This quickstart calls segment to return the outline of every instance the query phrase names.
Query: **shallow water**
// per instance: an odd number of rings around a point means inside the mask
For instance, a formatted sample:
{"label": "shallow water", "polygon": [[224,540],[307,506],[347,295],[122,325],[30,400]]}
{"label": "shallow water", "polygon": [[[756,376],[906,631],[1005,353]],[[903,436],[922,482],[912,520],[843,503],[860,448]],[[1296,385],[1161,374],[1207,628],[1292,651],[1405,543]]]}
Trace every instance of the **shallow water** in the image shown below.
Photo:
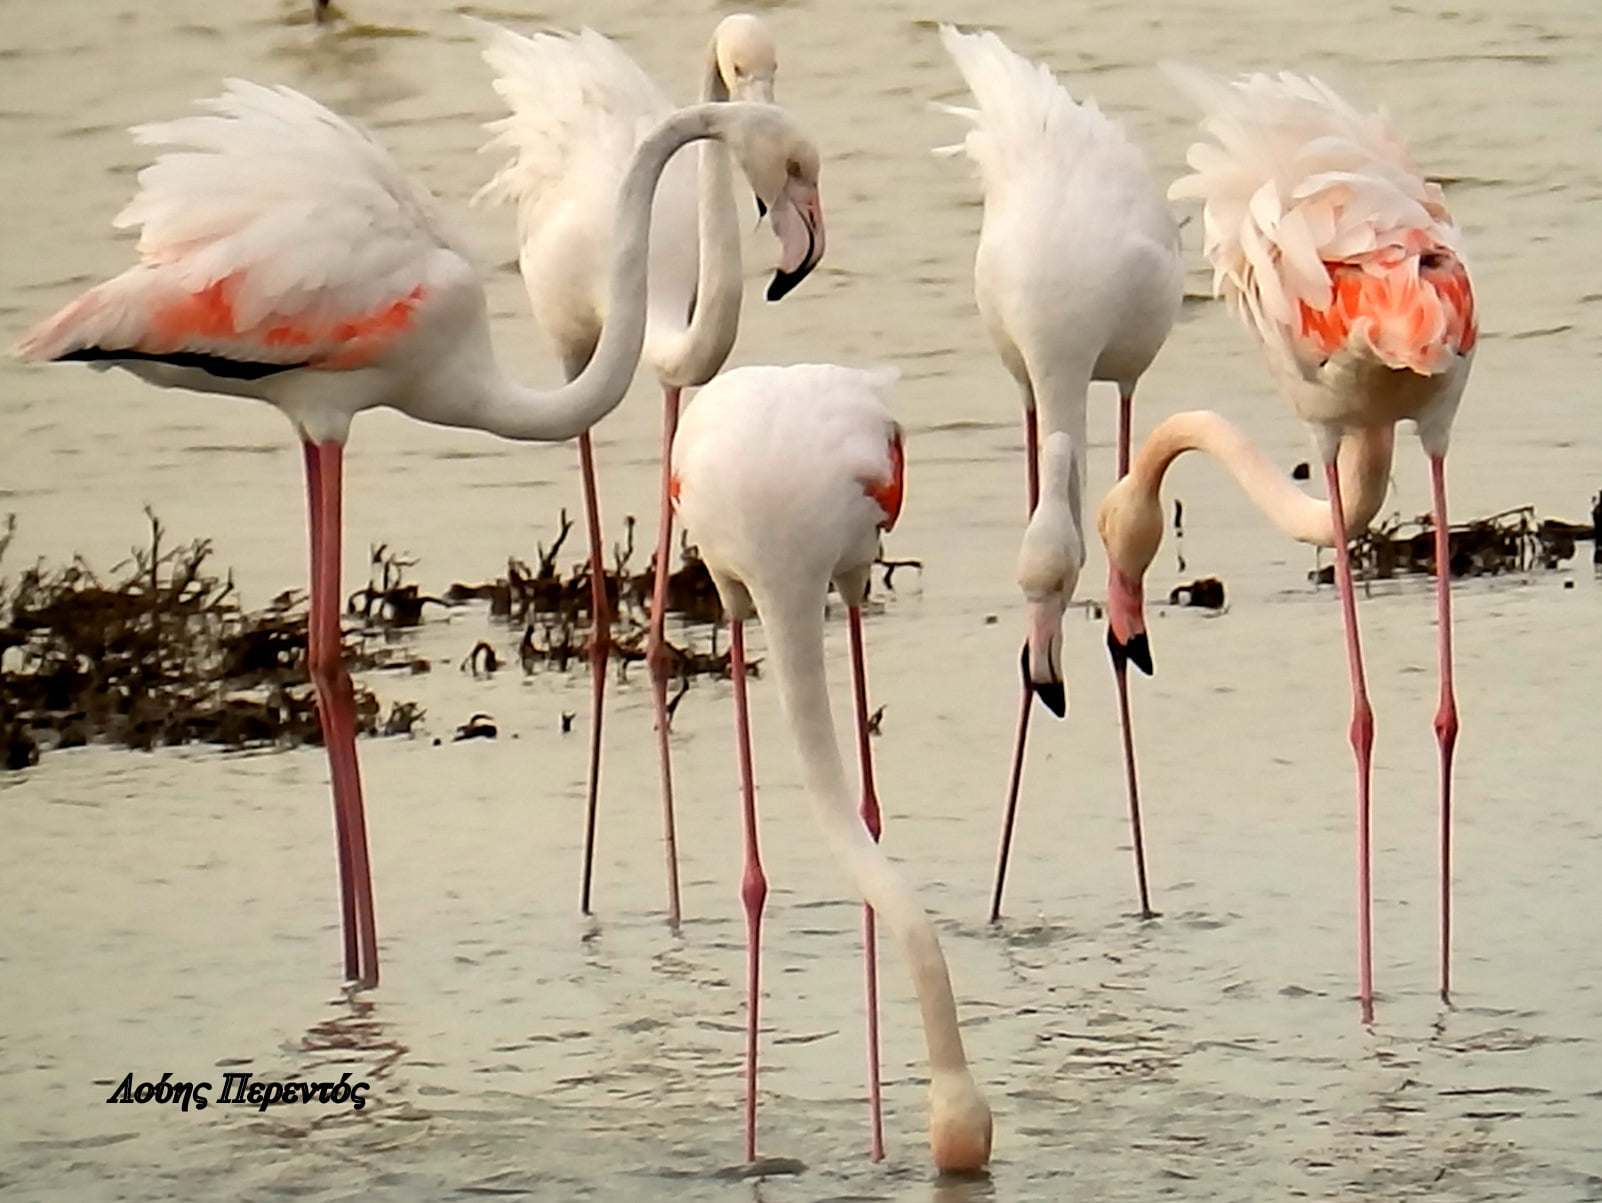
{"label": "shallow water", "polygon": [[[738,1175],[743,949],[728,687],[700,683],[677,711],[686,927],[665,931],[648,697],[638,674],[613,691],[595,920],[576,915],[585,739],[559,727],[588,697],[580,676],[472,678],[454,667],[481,635],[510,644],[475,608],[422,633],[432,675],[369,684],[427,705],[432,736],[364,743],[385,982],[354,1001],[339,996],[337,910],[322,752],[65,751],[0,782],[8,835],[0,852],[0,1192],[9,1198],[306,1197],[692,1199],[1602,1199],[1599,827],[1586,760],[1602,663],[1591,569],[1460,584],[1456,594],[1461,712],[1457,1008],[1435,999],[1434,615],[1428,582],[1377,586],[1361,606],[1377,715],[1377,1025],[1363,1029],[1355,1007],[1347,703],[1334,598],[1306,584],[1311,554],[1274,536],[1211,465],[1182,464],[1168,492],[1186,501],[1185,573],[1165,548],[1150,593],[1214,572],[1231,590],[1224,615],[1158,609],[1152,629],[1159,676],[1136,683],[1157,923],[1136,920],[1102,625],[1069,621],[1070,722],[1037,725],[1005,925],[983,924],[1014,703],[1019,610],[1011,578],[1022,507],[1017,402],[974,317],[968,278],[979,210],[967,169],[924,153],[954,132],[926,103],[957,91],[931,21],[982,17],[1124,118],[1165,179],[1178,173],[1194,119],[1151,64],[1178,55],[1223,69],[1283,65],[1315,70],[1357,100],[1389,104],[1468,234],[1484,328],[1450,463],[1452,506],[1464,516],[1521,504],[1578,519],[1596,488],[1597,406],[1602,18],[1590,2],[1422,10],[1360,2],[1312,20],[1269,2],[1174,6],[1006,4],[981,12],[821,1],[764,10],[782,44],[781,94],[825,149],[829,258],[783,305],[749,308],[735,362],[889,360],[904,370],[894,403],[911,434],[909,503],[888,551],[927,562],[868,623],[887,842],[940,922],[978,1075],[997,1113],[992,1177],[940,1183],[928,1171],[917,1014],[893,950],[884,956],[889,1161],[865,1160],[857,908],[815,841],[770,686],[754,689],[770,894],[761,1147],[780,1172],[757,1184]],[[1,193],[0,322],[7,340],[131,254],[108,226],[143,158],[122,127],[175,114],[231,74],[294,84],[364,121],[441,196],[490,266],[498,347],[525,379],[558,375],[525,315],[507,214],[466,207],[491,164],[473,154],[496,101],[455,12],[406,0],[349,0],[363,26],[330,35],[290,21],[290,4],[8,4],[0,29]],[[143,538],[146,501],[179,537],[210,536],[254,604],[304,580],[299,458],[282,420],[265,407],[153,390],[122,376],[0,363],[0,507],[20,517],[10,565],[79,552],[106,566]],[[514,446],[377,413],[358,421],[349,459],[346,577],[359,583],[369,544],[408,548],[426,589],[490,577],[579,507],[570,448]],[[1208,405],[1242,422],[1287,466],[1308,450],[1227,312],[1194,303],[1142,387],[1139,428],[1176,409]],[[122,1079],[212,1080],[240,1072],[371,1081],[367,1108],[122,1107],[103,1103]],[[715,13],[607,0],[545,7],[541,20],[602,27],[687,99]],[[652,512],[658,417],[647,384],[596,433],[609,521]],[[1387,512],[1426,508],[1423,460],[1405,439]],[[1092,409],[1091,489],[1109,483],[1111,404]],[[500,740],[448,742],[473,711],[493,713]],[[765,232],[748,243],[753,278],[772,253]],[[1094,598],[1104,569],[1094,547],[1082,594]]]}

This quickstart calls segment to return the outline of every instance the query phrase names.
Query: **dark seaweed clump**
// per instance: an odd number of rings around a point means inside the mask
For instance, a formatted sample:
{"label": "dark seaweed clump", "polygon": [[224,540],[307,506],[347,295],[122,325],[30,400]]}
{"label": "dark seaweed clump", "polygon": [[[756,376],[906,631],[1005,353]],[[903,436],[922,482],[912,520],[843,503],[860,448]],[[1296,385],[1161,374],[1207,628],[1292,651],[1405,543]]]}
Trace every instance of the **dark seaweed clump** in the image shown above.
{"label": "dark seaweed clump", "polygon": [[[514,657],[527,675],[546,667],[569,672],[588,663],[592,604],[591,574],[588,557],[574,564],[564,577],[556,562],[574,526],[565,509],[560,514],[558,532],[549,549],[537,544],[534,566],[510,556],[505,575],[483,585],[453,584],[446,594],[447,605],[487,599],[492,618],[520,633],[512,655],[502,655],[490,642],[479,639],[460,665],[477,676],[496,672]],[[670,720],[696,678],[727,679],[733,671],[730,649],[720,646],[721,603],[706,565],[681,532],[677,566],[671,570],[666,583],[666,613],[680,618],[683,643],[675,642],[673,625],[664,630],[673,693],[666,706]],[[644,660],[657,565],[654,551],[644,571],[631,571],[635,542],[635,518],[626,517],[624,540],[611,548],[612,566],[603,569],[608,608],[611,661],[620,679],[625,679],[633,666]],[[880,560],[883,588],[891,591],[896,570],[922,568],[921,560]],[[469,724],[456,737],[469,738],[482,733]],[[574,715],[562,714],[562,731],[570,731]],[[747,673],[759,675],[760,661],[748,661]]]}
{"label": "dark seaweed clump", "polygon": [[[321,743],[314,691],[304,670],[307,619],[304,595],[286,591],[263,610],[246,613],[237,602],[231,573],[220,577],[208,569],[213,547],[207,539],[168,546],[163,525],[150,513],[150,541],[104,578],[79,557],[61,568],[39,563],[0,581],[0,766],[18,769],[36,761],[41,750],[103,740],[141,749],[199,741],[227,746]],[[384,720],[374,693],[356,685],[357,726],[362,734],[408,732],[422,712],[403,702]],[[346,647],[347,663],[354,669],[388,666],[392,652],[371,653],[362,634]],[[0,540],[2,558],[16,525],[11,517]]]}
{"label": "dark seaweed clump", "polygon": [[[565,576],[556,563],[575,525],[565,510],[560,512],[558,533],[548,549],[538,544],[534,564],[510,556],[506,574],[487,584],[453,584],[443,600],[450,604],[487,599],[492,617],[521,632],[515,656],[527,674],[545,666],[564,671],[587,662],[592,608],[591,573],[587,556],[573,565]],[[677,566],[669,572],[666,590],[666,612],[685,620],[684,644],[666,637],[672,675],[681,694],[693,677],[727,678],[732,668],[728,648],[719,649],[720,602],[710,575],[695,549],[681,534]],[[611,547],[612,565],[602,570],[609,611],[611,652],[621,674],[645,658],[651,602],[656,580],[655,554],[643,570],[635,572],[629,567],[635,551],[635,518],[627,517],[623,541]],[[497,671],[503,661],[490,644],[479,641],[462,664],[477,673]],[[890,588],[897,568],[923,568],[918,560],[882,561],[884,586]],[[693,627],[706,627],[704,644],[700,644]]]}
{"label": "dark seaweed clump", "polygon": [[[238,604],[231,575],[219,577],[207,569],[213,548],[207,539],[169,546],[162,524],[150,512],[150,542],[103,578],[79,557],[64,567],[31,566],[13,581],[0,577],[0,767],[19,768],[35,762],[41,750],[102,740],[140,749],[195,741],[229,746],[322,743],[315,694],[305,667],[307,618],[305,594],[287,590],[261,611],[247,612]],[[381,668],[426,673],[432,665],[399,642],[432,614],[487,599],[491,616],[509,626],[516,649],[508,653],[480,638],[462,660],[462,669],[487,676],[515,658],[525,672],[578,669],[587,663],[592,608],[591,571],[587,556],[562,573],[557,561],[574,525],[563,510],[552,546],[537,545],[533,564],[510,556],[505,576],[483,585],[455,585],[437,598],[406,577],[416,562],[382,544],[372,550],[369,583],[345,599],[345,663],[352,673]],[[730,651],[719,646],[720,605],[710,575],[695,550],[681,539],[678,564],[667,580],[667,611],[684,619],[682,643],[667,642],[678,704],[694,677],[728,678]],[[621,676],[644,657],[656,563],[632,572],[635,522],[631,517],[604,573],[613,660]],[[423,718],[421,706],[398,701],[383,719],[373,691],[356,683],[358,734],[408,734]],[[491,716],[476,715],[457,731],[457,739],[494,737]],[[881,561],[886,589],[898,569],[923,567],[918,560]],[[11,518],[0,536],[0,560],[15,528]]]}
{"label": "dark seaweed clump", "polygon": [[[1448,530],[1449,566],[1452,577],[1480,576],[1556,568],[1576,555],[1576,542],[1595,539],[1595,526],[1536,517],[1534,507],[1526,506],[1452,525]],[[1387,579],[1406,574],[1436,575],[1433,518],[1427,514],[1408,520],[1395,517],[1372,528],[1351,543],[1354,575],[1361,579]],[[1333,565],[1324,565],[1317,573],[1319,583],[1333,582]]]}

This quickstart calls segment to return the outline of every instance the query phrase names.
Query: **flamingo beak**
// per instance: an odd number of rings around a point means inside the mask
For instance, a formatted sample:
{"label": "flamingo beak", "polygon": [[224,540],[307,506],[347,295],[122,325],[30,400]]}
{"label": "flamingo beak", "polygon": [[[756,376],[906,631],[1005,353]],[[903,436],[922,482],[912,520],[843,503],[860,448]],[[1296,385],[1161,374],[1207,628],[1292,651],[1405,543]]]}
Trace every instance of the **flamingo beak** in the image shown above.
{"label": "flamingo beak", "polygon": [[1067,692],[1061,668],[1062,620],[1066,604],[1063,594],[1053,594],[1045,598],[1028,602],[1029,630],[1021,658],[1021,667],[1026,687],[1058,718],[1065,717],[1067,710]]}
{"label": "flamingo beak", "polygon": [[769,210],[774,231],[782,243],[779,264],[766,295],[769,301],[778,301],[804,280],[821,259],[825,249],[825,228],[817,186],[791,176]]}
{"label": "flamingo beak", "polygon": [[1144,622],[1143,579],[1132,577],[1115,567],[1110,570],[1107,606],[1108,628],[1108,647],[1115,669],[1122,670],[1126,663],[1132,663],[1146,675],[1152,676],[1154,669]]}

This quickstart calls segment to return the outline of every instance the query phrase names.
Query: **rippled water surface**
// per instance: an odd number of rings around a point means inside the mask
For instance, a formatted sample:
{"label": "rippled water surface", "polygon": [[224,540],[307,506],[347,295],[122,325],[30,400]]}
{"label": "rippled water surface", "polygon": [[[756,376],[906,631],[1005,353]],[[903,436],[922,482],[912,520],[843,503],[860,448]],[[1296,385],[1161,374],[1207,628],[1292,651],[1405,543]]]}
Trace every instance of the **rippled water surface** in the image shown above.
{"label": "rippled water surface", "polygon": [[[1154,71],[1155,59],[1312,69],[1362,103],[1387,103],[1448,192],[1468,239],[1485,329],[1450,460],[1452,504],[1461,516],[1521,505],[1580,519],[1599,478],[1602,17],[1591,1],[1429,7],[1231,3],[943,6],[817,0],[763,8],[782,45],[781,94],[825,149],[826,264],[783,305],[749,308],[735,361],[892,361],[904,370],[894,403],[910,432],[910,500],[889,552],[927,562],[868,622],[887,844],[940,922],[977,1070],[997,1113],[992,1177],[939,1183],[928,1169],[917,1013],[893,951],[884,955],[889,1161],[866,1161],[857,908],[815,839],[769,682],[754,687],[770,896],[761,1146],[777,1172],[760,1183],[738,1176],[743,949],[728,688],[698,684],[676,717],[687,921],[678,938],[665,930],[648,691],[630,675],[609,728],[596,918],[576,914],[585,736],[559,730],[588,694],[577,675],[470,677],[454,668],[477,638],[513,641],[475,609],[431,622],[419,639],[433,674],[368,683],[428,707],[428,737],[364,742],[385,981],[353,1001],[339,996],[334,868],[322,752],[64,751],[0,782],[0,1194],[9,1199],[313,1198],[758,1199],[1602,1199],[1602,891],[1593,749],[1602,657],[1591,568],[1462,584],[1456,593],[1461,704],[1457,1007],[1435,999],[1434,617],[1428,582],[1377,586],[1361,606],[1377,714],[1377,1025],[1357,1022],[1344,664],[1333,598],[1307,585],[1311,555],[1273,535],[1211,464],[1186,462],[1171,479],[1187,513],[1184,574],[1164,549],[1150,591],[1216,572],[1231,590],[1223,616],[1158,608],[1152,626],[1159,676],[1137,685],[1157,922],[1135,920],[1111,693],[1099,622],[1068,622],[1071,720],[1036,727],[1006,923],[983,923],[1015,695],[1020,609],[1011,580],[1023,500],[1017,402],[973,315],[969,272],[979,212],[967,169],[925,153],[954,131],[927,103],[957,92],[932,28],[938,18],[988,22],[1123,118],[1166,179],[1179,173],[1194,117]],[[474,152],[497,105],[458,10],[409,0],[349,0],[353,24],[319,34],[286,2],[0,3],[1,336],[5,341],[132,254],[109,226],[143,158],[123,127],[176,114],[231,75],[291,83],[365,122],[440,195],[489,270],[497,345],[527,380],[556,379],[516,281],[510,216],[466,206],[491,164]],[[110,565],[141,539],[147,501],[178,537],[209,536],[255,605],[305,577],[299,457],[284,421],[267,407],[154,390],[123,376],[0,363],[0,507],[20,519],[9,570],[40,555]],[[359,583],[370,543],[406,547],[426,588],[491,577],[579,506],[571,448],[515,446],[374,413],[357,422],[349,458],[346,575]],[[1217,407],[1290,465],[1306,442],[1222,307],[1196,302],[1142,386],[1139,428],[1178,408]],[[681,99],[691,96],[714,8],[560,0],[539,10],[473,7],[515,25],[590,23],[615,36]],[[118,1081],[221,1082],[223,1072],[371,1082],[367,1109],[106,1106]],[[652,512],[658,415],[648,383],[596,433],[609,520]],[[1424,463],[1405,438],[1388,512],[1426,508]],[[1092,409],[1091,488],[1109,483],[1111,405]],[[448,742],[473,711],[495,715],[498,741]],[[752,276],[773,252],[763,232],[748,240]],[[1103,570],[1095,547],[1081,593],[1097,597]],[[1191,225],[1192,292],[1207,291]]]}

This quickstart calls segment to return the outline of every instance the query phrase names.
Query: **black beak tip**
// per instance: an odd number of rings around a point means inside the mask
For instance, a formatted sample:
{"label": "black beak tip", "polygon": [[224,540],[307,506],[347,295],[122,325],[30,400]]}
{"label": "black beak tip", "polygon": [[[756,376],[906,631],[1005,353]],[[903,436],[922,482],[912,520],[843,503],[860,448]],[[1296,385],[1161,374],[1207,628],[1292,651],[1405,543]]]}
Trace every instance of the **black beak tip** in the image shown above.
{"label": "black beak tip", "polygon": [[1110,627],[1107,633],[1107,644],[1115,669],[1122,669],[1126,663],[1132,663],[1147,676],[1153,675],[1154,668],[1146,632],[1137,633],[1126,644],[1118,640]]}
{"label": "black beak tip", "polygon": [[753,194],[759,215],[759,220],[766,217],[768,212],[768,206],[759,195]]}
{"label": "black beak tip", "polygon": [[776,271],[766,293],[766,299],[770,302],[779,301],[804,280],[811,270],[810,264],[794,272]]}
{"label": "black beak tip", "polygon": [[1067,702],[1065,684],[1061,681],[1036,682],[1032,679],[1029,669],[1029,650],[1027,644],[1023,648],[1020,660],[1021,670],[1025,686],[1056,718],[1065,718],[1067,710]]}
{"label": "black beak tip", "polygon": [[1066,717],[1067,707],[1065,684],[1059,682],[1037,683],[1032,686],[1036,696],[1054,716],[1060,719]]}
{"label": "black beak tip", "polygon": [[1155,672],[1146,632],[1140,632],[1129,641],[1127,652],[1130,661],[1146,675],[1150,676]]}

